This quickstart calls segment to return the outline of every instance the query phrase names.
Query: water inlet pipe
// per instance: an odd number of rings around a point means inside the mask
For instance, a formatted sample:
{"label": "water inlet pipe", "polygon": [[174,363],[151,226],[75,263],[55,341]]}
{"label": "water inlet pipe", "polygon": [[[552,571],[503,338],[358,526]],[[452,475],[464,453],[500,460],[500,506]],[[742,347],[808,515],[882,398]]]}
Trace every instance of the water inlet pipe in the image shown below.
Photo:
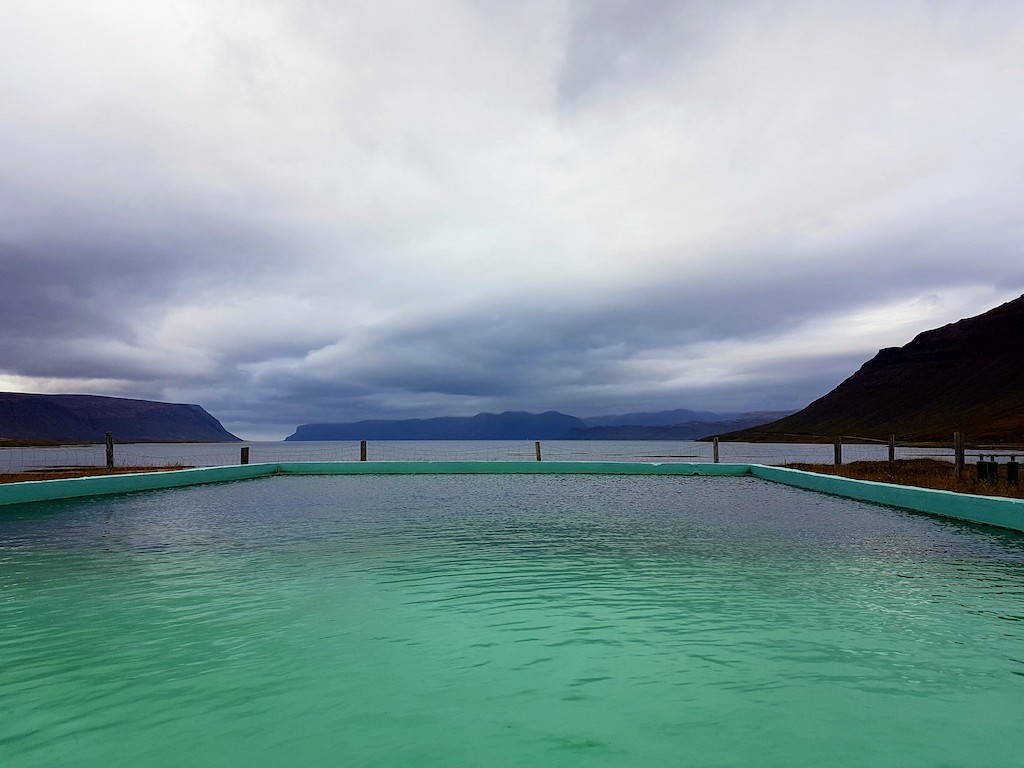
{"label": "water inlet pipe", "polygon": [[979,454],[977,464],[976,462],[977,480],[980,482],[989,482],[989,463],[984,459],[984,455]]}

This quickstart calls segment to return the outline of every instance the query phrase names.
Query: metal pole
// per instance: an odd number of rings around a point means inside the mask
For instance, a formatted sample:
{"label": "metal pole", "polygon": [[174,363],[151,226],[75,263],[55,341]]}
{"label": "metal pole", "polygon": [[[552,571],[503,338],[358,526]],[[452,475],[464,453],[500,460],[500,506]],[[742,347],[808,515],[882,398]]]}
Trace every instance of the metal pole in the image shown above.
{"label": "metal pole", "polygon": [[535,441],[535,451],[536,461],[540,462],[542,459],[541,449],[541,445],[540,441]]}
{"label": "metal pole", "polygon": [[837,436],[834,440],[834,463],[837,473],[840,469],[842,465],[842,438]]}
{"label": "metal pole", "polygon": [[243,446],[240,450],[240,464],[245,465],[249,464],[250,456],[250,450],[248,446]]}
{"label": "metal pole", "polygon": [[713,462],[717,464],[720,460],[719,441],[718,435],[712,438],[713,452]]}
{"label": "metal pole", "polygon": [[106,465],[107,469],[114,469],[114,447],[113,436],[111,432],[106,432]]}
{"label": "metal pole", "polygon": [[363,439],[360,443],[360,461],[363,462],[367,461],[367,441]]}
{"label": "metal pole", "polygon": [[895,473],[895,447],[896,439],[895,435],[890,435],[888,445],[888,469],[890,477],[893,477]]}
{"label": "metal pole", "polygon": [[954,443],[955,463],[956,479],[960,482],[963,478],[965,463],[965,453],[964,440],[962,432],[956,431],[954,434]]}

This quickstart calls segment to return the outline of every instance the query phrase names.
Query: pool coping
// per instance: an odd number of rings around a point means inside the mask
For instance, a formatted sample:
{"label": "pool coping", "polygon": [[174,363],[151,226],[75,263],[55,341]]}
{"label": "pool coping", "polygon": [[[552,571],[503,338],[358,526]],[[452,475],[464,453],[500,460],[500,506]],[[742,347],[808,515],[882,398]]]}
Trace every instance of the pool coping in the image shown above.
{"label": "pool coping", "polygon": [[0,485],[0,506],[146,491],[246,480],[279,475],[468,474],[564,474],[682,476],[750,476],[811,491],[1024,532],[1024,500],[1001,497],[976,496],[946,491],[851,479],[759,464],[727,464],[672,462],[621,462],[553,461],[549,462],[451,461],[370,461],[366,462],[280,462],[48,480],[25,481]]}

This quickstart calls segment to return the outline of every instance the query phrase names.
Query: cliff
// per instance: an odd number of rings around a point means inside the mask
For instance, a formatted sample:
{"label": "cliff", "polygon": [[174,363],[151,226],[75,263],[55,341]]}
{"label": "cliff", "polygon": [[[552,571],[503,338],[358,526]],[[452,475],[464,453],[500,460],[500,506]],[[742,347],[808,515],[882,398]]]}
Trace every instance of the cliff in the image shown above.
{"label": "cliff", "polygon": [[219,421],[198,405],[179,404],[87,395],[51,395],[12,393],[0,393],[0,440],[31,442],[101,442],[110,431],[119,442],[208,442],[239,441],[237,437],[226,431]]}
{"label": "cliff", "polygon": [[921,333],[904,347],[883,349],[831,392],[791,416],[758,427],[722,435],[723,440],[766,442],[842,435],[884,439],[892,433],[902,440],[951,442],[953,431],[961,431],[967,440],[977,442],[1024,442],[1024,295],[984,314]]}

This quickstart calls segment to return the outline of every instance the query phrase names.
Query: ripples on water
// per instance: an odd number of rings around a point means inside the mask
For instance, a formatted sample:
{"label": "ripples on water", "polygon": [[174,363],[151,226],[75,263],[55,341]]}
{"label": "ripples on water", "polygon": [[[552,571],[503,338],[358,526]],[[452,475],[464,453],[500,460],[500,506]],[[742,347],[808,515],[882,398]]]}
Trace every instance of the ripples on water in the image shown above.
{"label": "ripples on water", "polygon": [[1018,711],[1024,698],[1023,536],[822,496],[746,478],[524,476],[282,477],[282,478],[9,509],[0,514],[0,681],[6,715],[0,723],[0,765],[25,765],[646,765],[1019,765],[1024,738]]}

